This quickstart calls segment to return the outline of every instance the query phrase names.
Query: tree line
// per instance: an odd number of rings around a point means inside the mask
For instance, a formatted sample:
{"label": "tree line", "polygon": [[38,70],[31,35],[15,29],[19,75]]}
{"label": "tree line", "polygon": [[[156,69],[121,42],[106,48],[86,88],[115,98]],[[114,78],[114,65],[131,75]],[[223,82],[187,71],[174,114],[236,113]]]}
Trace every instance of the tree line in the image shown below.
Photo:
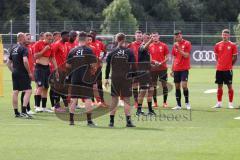
{"label": "tree line", "polygon": [[[197,22],[201,21],[208,22],[233,22],[237,21],[238,14],[240,13],[240,0],[189,0],[129,0],[132,9],[132,13],[137,21],[181,21],[188,22],[186,21]],[[37,20],[56,21],[68,20],[75,21],[82,21],[89,20],[98,21],[105,19],[103,11],[111,2],[115,1],[113,0],[37,0]],[[29,0],[0,0],[0,21],[6,21],[11,19],[14,20],[28,20],[29,16]],[[115,0],[116,1],[122,1],[120,0]]]}

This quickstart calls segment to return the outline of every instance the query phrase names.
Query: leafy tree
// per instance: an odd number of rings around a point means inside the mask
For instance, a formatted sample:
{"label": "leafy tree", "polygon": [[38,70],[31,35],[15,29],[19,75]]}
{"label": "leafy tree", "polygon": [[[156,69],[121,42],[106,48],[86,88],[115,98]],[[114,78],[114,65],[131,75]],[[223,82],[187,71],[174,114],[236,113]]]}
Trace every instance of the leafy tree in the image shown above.
{"label": "leafy tree", "polygon": [[[128,33],[132,33],[138,28],[136,19],[132,13],[131,10],[132,9],[130,4],[129,0],[114,0],[108,7],[104,9],[103,14],[103,15],[105,18],[102,27],[104,33],[114,33],[121,32]],[[120,28],[119,25],[121,25],[121,29],[124,29],[122,30],[113,30],[116,28]]]}

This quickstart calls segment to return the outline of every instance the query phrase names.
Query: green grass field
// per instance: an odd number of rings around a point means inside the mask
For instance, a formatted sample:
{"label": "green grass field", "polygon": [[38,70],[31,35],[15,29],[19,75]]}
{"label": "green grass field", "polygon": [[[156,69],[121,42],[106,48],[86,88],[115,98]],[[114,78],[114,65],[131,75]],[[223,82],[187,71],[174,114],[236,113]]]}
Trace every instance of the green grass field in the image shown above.
{"label": "green grass field", "polygon": [[[191,119],[172,120],[171,115],[178,116],[185,115],[190,116],[186,110],[179,111],[163,110],[160,107],[160,112],[171,117],[168,119],[163,119],[155,121],[145,120],[139,120],[135,117],[133,117],[134,122],[138,128],[125,128],[125,120],[123,117],[123,110],[119,109],[118,116],[116,116],[116,127],[112,129],[107,127],[109,120],[108,115],[95,119],[98,126],[97,128],[90,128],[86,126],[86,122],[79,122],[74,126],[69,126],[68,123],[60,120],[53,114],[42,113],[35,115],[33,120],[19,119],[14,118],[11,102],[11,77],[9,71],[4,66],[4,97],[0,97],[0,159],[5,160],[80,160],[88,159],[91,160],[118,160],[122,159],[137,160],[195,160],[229,160],[240,160],[239,144],[240,140],[240,120],[233,120],[240,115],[239,109],[227,110],[228,99],[226,87],[224,89],[224,108],[220,109],[210,109],[216,102],[216,94],[204,94],[204,90],[216,88],[214,83],[215,69],[197,68],[191,70],[189,80],[190,96],[190,100],[192,107]],[[240,80],[239,82],[240,73],[239,69],[235,69],[234,74],[234,80],[235,96],[234,103],[237,108],[240,102],[239,93]],[[168,102],[170,107],[175,107],[175,102],[174,91],[170,92]],[[158,100],[161,105],[162,97],[159,96]],[[169,82],[172,83],[173,79],[169,77]]]}

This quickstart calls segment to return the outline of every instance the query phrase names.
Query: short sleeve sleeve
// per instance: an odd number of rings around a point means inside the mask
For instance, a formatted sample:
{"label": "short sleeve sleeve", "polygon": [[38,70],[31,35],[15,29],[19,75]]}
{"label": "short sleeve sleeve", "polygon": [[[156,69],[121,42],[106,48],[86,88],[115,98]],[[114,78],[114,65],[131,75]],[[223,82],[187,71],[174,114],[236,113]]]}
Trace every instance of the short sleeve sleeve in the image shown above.
{"label": "short sleeve sleeve", "polygon": [[186,52],[190,54],[192,46],[190,42],[187,42],[186,48],[185,51]]}
{"label": "short sleeve sleeve", "polygon": [[169,49],[167,45],[163,46],[165,47],[165,56],[169,54]]}
{"label": "short sleeve sleeve", "polygon": [[238,49],[236,44],[233,44],[233,50],[232,54],[235,55],[239,54],[238,53]]}
{"label": "short sleeve sleeve", "polygon": [[22,56],[24,57],[28,57],[28,49],[26,47],[22,47]]}
{"label": "short sleeve sleeve", "polygon": [[218,46],[216,44],[214,47],[214,52],[217,56],[218,54]]}

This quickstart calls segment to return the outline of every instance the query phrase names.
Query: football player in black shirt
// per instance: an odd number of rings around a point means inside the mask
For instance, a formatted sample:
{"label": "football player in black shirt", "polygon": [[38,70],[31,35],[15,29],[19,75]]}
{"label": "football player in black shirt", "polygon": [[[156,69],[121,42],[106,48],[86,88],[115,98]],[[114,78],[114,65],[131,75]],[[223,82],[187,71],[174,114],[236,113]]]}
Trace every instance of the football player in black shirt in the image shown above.
{"label": "football player in black shirt", "polygon": [[117,110],[118,98],[121,97],[123,98],[124,104],[125,109],[124,109],[126,117],[127,125],[125,126],[130,127],[134,127],[136,126],[132,124],[131,117],[130,97],[132,96],[132,77],[131,73],[135,72],[136,69],[135,64],[135,59],[134,55],[132,51],[126,47],[126,41],[125,43],[126,36],[122,33],[118,33],[116,36],[116,40],[118,44],[118,45],[107,57],[107,62],[105,78],[106,79],[105,86],[108,87],[109,83],[109,74],[112,67],[111,82],[111,90],[112,102],[110,108],[110,122],[109,127],[114,127],[114,116]]}
{"label": "football player in black shirt", "polygon": [[142,115],[144,115],[144,111],[143,113],[142,108],[143,99],[146,93],[147,91],[148,93],[147,99],[149,112],[147,113],[150,115],[156,115],[153,109],[152,108],[152,101],[153,89],[151,73],[151,57],[148,51],[149,44],[150,45],[153,41],[153,40],[150,36],[150,35],[145,33],[143,36],[143,42],[139,49],[138,58],[138,78],[140,86],[140,93],[138,97],[138,106],[136,114],[137,116]]}
{"label": "football player in black shirt", "polygon": [[68,56],[66,66],[68,70],[68,73],[72,74],[71,75],[71,91],[70,96],[71,94],[72,101],[70,105],[70,125],[74,125],[74,114],[78,99],[79,98],[85,99],[84,100],[87,117],[87,122],[88,126],[96,126],[93,122],[91,117],[93,108],[92,107],[92,100],[90,100],[94,97],[93,92],[93,86],[96,82],[96,74],[95,76],[97,69],[97,59],[91,48],[90,48],[86,45],[87,41],[87,34],[84,32],[80,32],[79,35],[79,46],[71,50]]}
{"label": "football player in black shirt", "polygon": [[[7,65],[8,67],[12,73],[13,93],[12,97],[13,107],[15,113],[15,117],[33,118],[29,114],[28,116],[26,108],[29,102],[32,91],[31,84],[31,80],[33,76],[31,72],[29,67],[28,56],[28,51],[24,44],[25,40],[25,34],[21,32],[17,34],[17,44],[12,47],[10,51],[10,54],[9,59]],[[18,110],[18,96],[20,91],[24,91],[25,92],[22,109],[22,113],[20,114]]]}

